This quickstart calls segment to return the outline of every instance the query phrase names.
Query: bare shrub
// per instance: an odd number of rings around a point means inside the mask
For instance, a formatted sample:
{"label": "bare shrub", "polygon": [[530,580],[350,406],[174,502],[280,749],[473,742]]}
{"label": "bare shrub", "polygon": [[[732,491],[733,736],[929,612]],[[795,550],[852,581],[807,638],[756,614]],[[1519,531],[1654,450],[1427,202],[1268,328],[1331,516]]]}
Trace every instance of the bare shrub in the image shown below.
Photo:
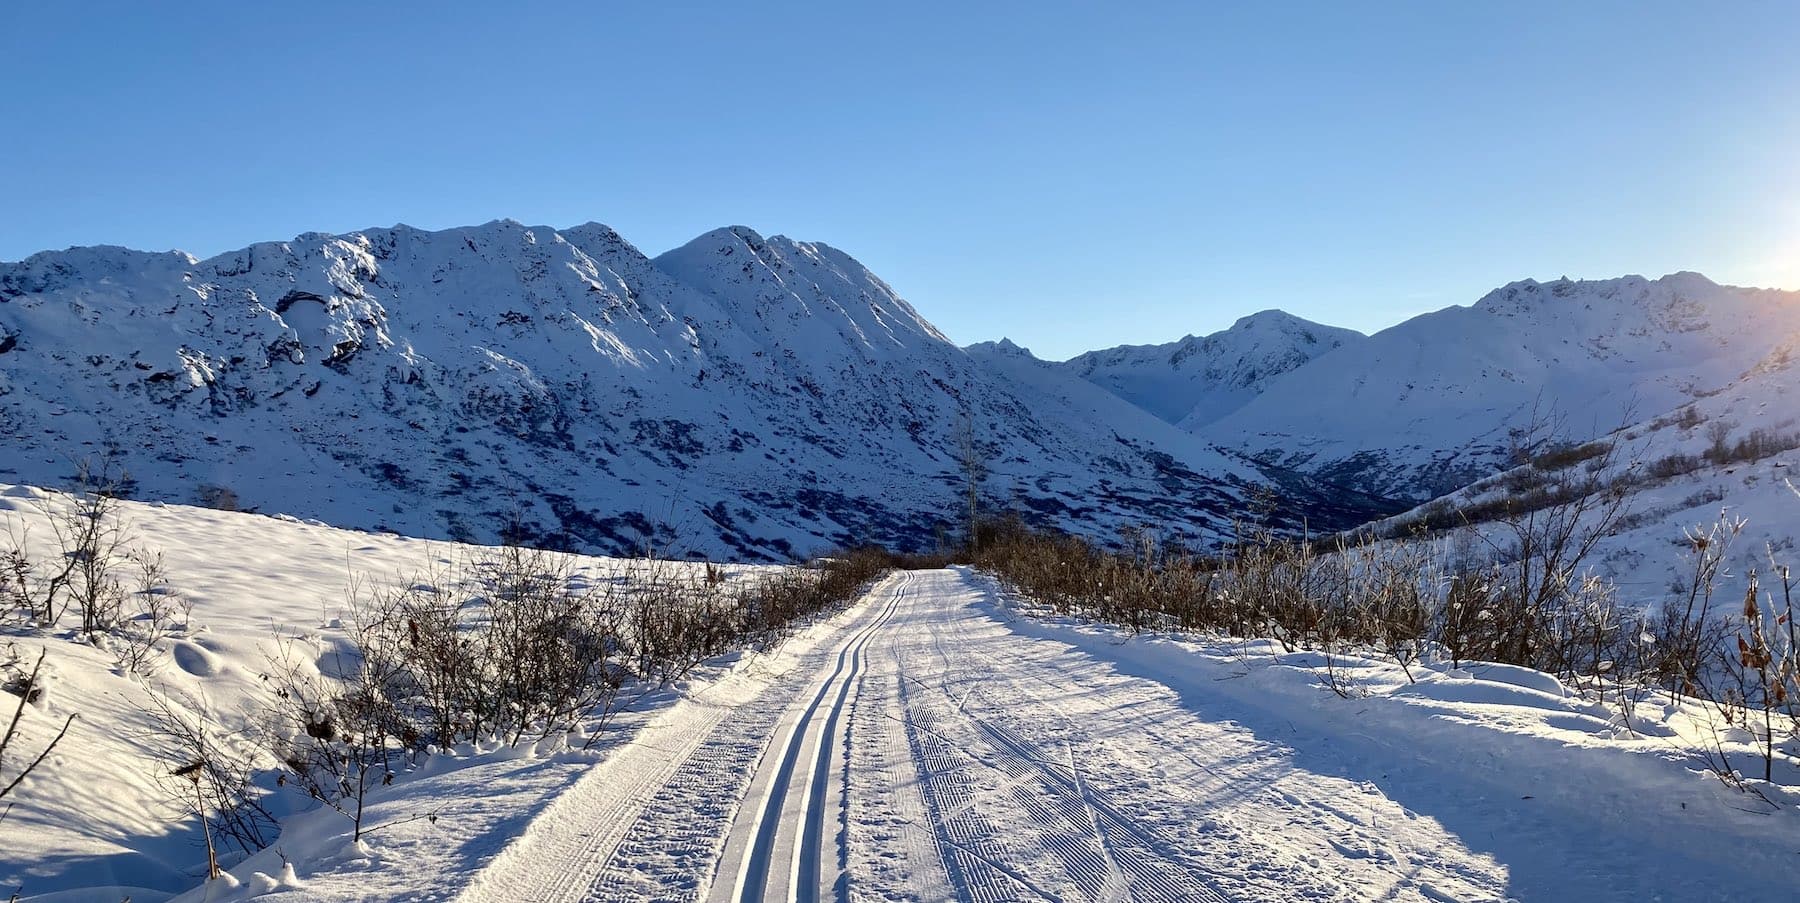
{"label": "bare shrub", "polygon": [[342,653],[333,656],[342,677],[332,678],[317,673],[304,658],[297,656],[295,640],[288,640],[264,677],[274,698],[262,725],[265,745],[287,767],[281,783],[292,784],[309,797],[350,820],[353,841],[361,840],[367,829],[364,818],[369,794],[376,787],[391,783],[396,772],[395,759],[400,752],[403,723],[383,690],[394,678],[396,663],[379,652],[361,654],[358,661],[348,663]]}
{"label": "bare shrub", "polygon": [[1697,471],[1703,464],[1698,456],[1680,453],[1673,453],[1669,455],[1651,462],[1646,467],[1645,473],[1648,477],[1656,479],[1667,479]]}
{"label": "bare shrub", "polygon": [[[41,650],[29,672],[24,672],[18,665],[16,659],[0,672],[0,691],[17,696],[4,733],[0,735],[0,801],[16,790],[25,779],[39,768],[62,741],[76,718],[74,713],[66,717],[57,733],[33,755],[14,745],[21,741],[20,726],[27,710],[41,695],[40,677],[47,652]],[[8,768],[8,756],[23,757],[23,763]]]}
{"label": "bare shrub", "polygon": [[426,575],[389,590],[356,589],[350,599],[352,641],[359,659],[344,667],[368,687],[369,705],[380,699],[382,727],[402,747],[419,750],[429,743],[444,747],[497,735],[512,743],[571,728],[592,714],[607,714],[624,677],[615,661],[621,651],[621,606],[609,594],[577,579],[565,556],[509,546],[462,563],[448,571]]}
{"label": "bare shrub", "polygon": [[127,555],[131,568],[131,588],[126,597],[128,603],[121,608],[125,616],[116,623],[107,643],[114,656],[116,666],[124,671],[143,673],[155,657],[159,643],[178,629],[187,627],[191,609],[186,600],[169,585],[161,554],[134,550]]}
{"label": "bare shrub", "polygon": [[1726,784],[1754,792],[1766,802],[1775,805],[1747,782],[1747,778],[1733,765],[1723,738],[1738,731],[1754,750],[1761,764],[1761,781],[1774,782],[1774,762],[1784,757],[1784,745],[1800,740],[1800,640],[1793,622],[1794,579],[1787,565],[1775,563],[1775,572],[1780,581],[1779,595],[1763,592],[1757,573],[1749,573],[1741,609],[1729,621],[1730,642],[1719,648],[1714,667],[1700,667],[1700,695],[1710,703],[1718,719],[1714,741],[1707,753],[1708,767]]}
{"label": "bare shrub", "polygon": [[1709,444],[1705,454],[1706,458],[1715,463],[1725,463],[1730,458],[1730,448],[1728,444],[1734,424],[1727,421],[1718,420],[1707,423],[1705,431],[1705,435]]}
{"label": "bare shrub", "polygon": [[[1248,529],[1215,560],[1167,548],[1149,531],[1130,530],[1114,548],[1013,523],[991,532],[974,562],[1010,589],[1060,614],[1103,620],[1135,632],[1155,628],[1211,632],[1233,637],[1273,639],[1282,650],[1310,652],[1321,686],[1341,696],[1358,695],[1351,657],[1372,655],[1396,663],[1411,679],[1413,664],[1436,655],[1455,667],[1473,661],[1513,664],[1556,675],[1585,696],[1613,707],[1629,731],[1639,703],[1653,695],[1702,702],[1716,728],[1701,753],[1709,769],[1729,785],[1757,793],[1756,782],[1735,767],[1742,741],[1755,750],[1762,782],[1776,779],[1778,761],[1800,762],[1800,625],[1794,624],[1792,572],[1774,556],[1792,543],[1771,545],[1770,568],[1780,579],[1779,589],[1764,588],[1753,573],[1737,610],[1714,604],[1731,547],[1745,524],[1730,515],[1683,534],[1688,573],[1653,612],[1623,604],[1614,585],[1591,572],[1587,562],[1600,542],[1628,522],[1627,490],[1643,479],[1637,467],[1616,461],[1616,445],[1591,445],[1553,452],[1584,464],[1578,468],[1558,459],[1553,480],[1536,468],[1511,483],[1523,496],[1498,495],[1481,503],[1481,521],[1445,505],[1376,539],[1368,533],[1317,540]],[[1768,454],[1788,439],[1753,435],[1726,447],[1726,456]],[[1431,521],[1454,512],[1463,524],[1447,541],[1430,540]],[[1675,469],[1700,465],[1686,458]]]}
{"label": "bare shrub", "polygon": [[1677,698],[1704,696],[1709,660],[1724,642],[1726,628],[1715,615],[1713,604],[1720,575],[1732,544],[1746,525],[1742,519],[1723,514],[1714,524],[1684,530],[1684,544],[1688,565],[1686,581],[1671,587],[1673,591],[1647,625],[1655,650],[1646,668],[1651,677],[1669,689]]}
{"label": "bare shrub", "polygon": [[1784,433],[1764,428],[1758,428],[1753,430],[1731,447],[1727,460],[1731,462],[1754,462],[1800,446],[1800,433],[1790,432]]}
{"label": "bare shrub", "polygon": [[723,576],[709,564],[701,582],[670,574],[659,574],[656,580],[629,590],[629,618],[633,669],[638,677],[662,684],[680,678],[709,657],[728,651],[742,636],[744,601],[723,589]]}
{"label": "bare shrub", "polygon": [[195,489],[195,503],[200,506],[222,511],[232,512],[239,510],[239,501],[237,493],[227,485],[203,484]]}
{"label": "bare shrub", "polygon": [[407,760],[432,749],[497,740],[512,744],[581,728],[591,743],[628,698],[621,693],[629,683],[648,689],[678,678],[704,659],[740,645],[775,642],[798,622],[854,599],[890,565],[884,553],[866,550],[825,558],[812,567],[787,569],[747,585],[731,586],[720,571],[641,561],[623,580],[590,581],[563,555],[508,546],[380,590],[359,585],[350,592],[347,644],[328,655],[330,677],[313,671],[290,637],[267,674],[273,697],[266,741],[304,793],[347,816],[361,836],[363,803],[370,788],[389,782]]}
{"label": "bare shrub", "polygon": [[226,732],[206,712],[205,700],[188,700],[185,706],[155,692],[139,707],[149,725],[144,744],[164,750],[154,766],[154,776],[166,802],[185,815],[200,820],[210,853],[219,838],[248,853],[266,848],[278,833],[277,818],[263,805],[263,793],[254,782],[262,764],[254,753],[253,740]]}
{"label": "bare shrub", "polygon": [[1568,469],[1576,465],[1607,457],[1612,451],[1612,444],[1604,439],[1581,443],[1553,443],[1532,458],[1531,465],[1540,471],[1552,471]]}
{"label": "bare shrub", "polygon": [[78,462],[75,484],[62,505],[54,495],[38,501],[39,510],[53,534],[54,560],[40,559],[29,552],[29,531],[9,528],[6,548],[0,551],[0,599],[41,627],[55,628],[72,608],[81,620],[80,631],[91,639],[114,628],[125,614],[128,592],[122,572],[129,569],[133,555],[129,527],[119,515],[119,491],[126,478],[113,472],[109,462]]}

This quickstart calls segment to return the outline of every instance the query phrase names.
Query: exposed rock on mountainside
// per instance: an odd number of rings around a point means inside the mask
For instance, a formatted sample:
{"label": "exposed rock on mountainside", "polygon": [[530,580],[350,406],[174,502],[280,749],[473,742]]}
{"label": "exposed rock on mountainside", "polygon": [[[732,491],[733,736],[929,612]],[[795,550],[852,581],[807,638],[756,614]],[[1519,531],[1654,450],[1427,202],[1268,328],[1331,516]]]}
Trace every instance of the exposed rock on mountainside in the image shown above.
{"label": "exposed rock on mountainside", "polygon": [[[59,484],[78,457],[111,454],[130,472],[137,497],[182,501],[234,498],[241,507],[420,535],[493,541],[509,530],[539,543],[599,551],[788,558],[847,541],[925,547],[959,526],[954,432],[966,419],[992,458],[989,498],[1044,521],[1095,533],[1149,521],[1175,533],[1218,536],[1241,497],[1269,481],[1259,468],[1155,421],[1102,393],[1068,398],[1079,379],[1050,372],[1023,383],[954,346],[881,281],[842,251],[736,227],[711,232],[653,262],[609,228],[594,223],[564,230],[502,222],[432,233],[403,226],[261,244],[208,259],[101,247],[42,253],[0,269],[0,480]],[[1288,483],[1295,509],[1343,510],[1309,485]]]}

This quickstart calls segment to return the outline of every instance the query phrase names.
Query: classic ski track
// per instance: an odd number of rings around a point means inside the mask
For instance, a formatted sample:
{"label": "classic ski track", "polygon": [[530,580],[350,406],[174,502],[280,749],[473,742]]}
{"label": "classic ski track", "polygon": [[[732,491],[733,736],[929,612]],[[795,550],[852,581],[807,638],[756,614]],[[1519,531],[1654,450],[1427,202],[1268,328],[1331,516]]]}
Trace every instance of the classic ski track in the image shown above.
{"label": "classic ski track", "polygon": [[686,760],[682,761],[633,820],[630,827],[591,883],[584,900],[618,901],[690,899],[695,894],[699,877],[717,858],[756,763],[784,711],[800,693],[803,683],[796,681],[774,685],[752,703],[732,713]]}
{"label": "classic ski track", "polygon": [[[620,751],[555,800],[525,833],[456,898],[459,903],[557,903],[598,900],[694,899],[696,883],[716,862],[738,804],[782,714],[844,646],[823,644],[802,654],[795,666],[740,705],[719,704],[692,698],[681,702],[681,722],[665,728],[659,718],[646,731],[672,734],[674,743],[635,740],[636,755],[628,768],[620,760],[633,755],[631,747]],[[846,629],[856,636],[890,612],[884,609],[866,624],[867,608]],[[568,824],[580,824],[580,832],[564,828]]]}
{"label": "classic ski track", "polygon": [[[458,903],[499,903],[510,900],[539,902],[580,900],[592,874],[624,840],[635,821],[581,818],[588,831],[530,830],[506,849],[457,899]],[[539,820],[554,823],[565,810],[585,809],[598,813],[626,810],[653,790],[667,787],[669,779],[731,710],[725,707],[711,707],[700,718],[699,728],[666,753],[661,766],[616,783],[604,780],[598,772],[592,772],[553,802]],[[560,863],[558,869],[542,869],[541,862]],[[590,786],[605,781],[597,792],[588,792]]]}
{"label": "classic ski track", "polygon": [[[826,797],[824,784],[829,780],[836,730],[849,697],[849,691],[864,668],[864,655],[869,643],[900,607],[916,577],[913,572],[903,572],[888,590],[892,596],[876,618],[838,649],[836,668],[818,684],[818,690],[779,746],[770,746],[764,753],[752,789],[767,780],[767,790],[748,829],[747,840],[734,867],[731,899],[745,902],[769,899],[771,881],[784,892],[774,898],[808,903],[819,899]],[[709,899],[719,899],[728,864],[721,861]],[[794,808],[798,810],[800,824],[783,826]],[[821,706],[829,698],[832,704],[821,714]],[[731,834],[744,833],[735,825]],[[791,836],[798,826],[799,838]]]}

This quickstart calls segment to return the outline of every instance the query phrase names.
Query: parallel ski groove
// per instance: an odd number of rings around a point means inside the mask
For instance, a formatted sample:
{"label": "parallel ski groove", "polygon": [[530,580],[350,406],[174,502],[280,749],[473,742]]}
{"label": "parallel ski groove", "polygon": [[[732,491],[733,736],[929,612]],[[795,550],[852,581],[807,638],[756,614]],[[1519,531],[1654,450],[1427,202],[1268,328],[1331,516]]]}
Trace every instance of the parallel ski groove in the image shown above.
{"label": "parallel ski groove", "polygon": [[[914,575],[903,573],[884,610],[870,623],[839,650],[835,669],[823,681],[778,752],[771,746],[763,760],[778,762],[766,800],[753,827],[747,855],[739,865],[733,897],[745,903],[766,899],[785,805],[796,788],[802,795],[801,835],[788,865],[786,900],[811,901],[818,899],[825,800],[824,783],[828,778],[836,726],[848,696],[849,686],[861,672],[864,648],[898,609]],[[834,689],[838,692],[815,732],[815,720]],[[810,740],[818,745],[815,755],[803,763],[802,751]],[[795,775],[804,763],[805,771]]]}

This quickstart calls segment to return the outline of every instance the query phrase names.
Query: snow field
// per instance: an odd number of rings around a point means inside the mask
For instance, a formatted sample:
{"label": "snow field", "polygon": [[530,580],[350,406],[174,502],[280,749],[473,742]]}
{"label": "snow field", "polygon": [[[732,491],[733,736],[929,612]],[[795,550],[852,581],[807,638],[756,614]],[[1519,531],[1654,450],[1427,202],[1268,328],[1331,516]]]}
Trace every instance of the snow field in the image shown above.
{"label": "snow field", "polygon": [[[1725,786],[1705,771],[1699,752],[1711,730],[1698,711],[1642,705],[1629,731],[1608,708],[1580,699],[1548,674],[1502,665],[1415,667],[1416,684],[1391,663],[1340,655],[1329,663],[1348,678],[1353,698],[1340,698],[1323,687],[1325,659],[1314,653],[1282,653],[1273,643],[1213,641],[1150,635],[1125,640],[1116,630],[1051,618],[1041,611],[1013,618],[1018,603],[989,588],[978,606],[1018,636],[1066,644],[1072,657],[1117,680],[1150,681],[1196,717],[1236,727],[1241,745],[1270,759],[1273,769],[1230,774],[1233,797],[1256,802],[1248,809],[1278,838],[1285,828],[1267,822],[1270,814],[1330,829],[1306,840],[1316,861],[1384,861],[1388,879],[1345,877],[1342,900],[1418,895],[1427,899],[1788,900],[1800,874],[1800,794],[1788,788],[1763,788],[1778,804],[1775,810]],[[1306,803],[1288,798],[1294,783],[1340,786],[1335,798]],[[1163,748],[1189,751],[1206,745],[1173,743]]]}
{"label": "snow field", "polygon": [[[211,901],[784,899],[789,900],[1783,900],[1800,880],[1799,796],[1769,787],[1778,808],[1755,805],[1702,771],[1694,744],[1705,728],[1687,709],[1641,704],[1631,725],[1545,674],[1508,666],[1415,666],[1413,681],[1391,663],[1340,655],[1328,663],[1352,689],[1345,699],[1322,687],[1323,658],[1255,642],[1139,635],[1054,618],[967,569],[895,573],[848,610],[812,625],[769,654],[725,656],[624,712],[593,751],[571,750],[562,736],[510,750],[490,742],[429,757],[373,799],[369,823],[388,826],[353,844],[344,818],[328,811],[287,812],[279,841],[203,888],[199,836],[162,802],[157,755],[133,700],[151,692],[205,701],[212,722],[226,727],[248,710],[272,625],[305,634],[322,652],[342,636],[330,623],[353,574],[408,575],[453,547],[256,516],[127,504],[138,537],[166,554],[172,585],[194,600],[194,623],[171,641],[149,676],[116,674],[105,651],[60,639],[11,637],[51,649],[54,680],[26,726],[36,732],[70,710],[84,717],[0,829],[0,869],[33,900]],[[39,503],[61,500],[17,487],[0,490],[8,519],[36,527]],[[596,580],[616,577],[633,563],[581,558]]]}
{"label": "snow field", "polygon": [[[125,501],[120,514],[137,547],[162,553],[170,586],[192,605],[191,622],[164,641],[144,673],[121,672],[107,650],[56,634],[17,633],[0,636],[0,655],[9,645],[28,661],[46,648],[44,693],[21,720],[21,748],[36,751],[70,712],[78,715],[65,741],[8,801],[16,805],[0,823],[0,886],[27,899],[163,900],[202,881],[206,854],[196,821],[170,798],[169,771],[180,754],[149,715],[159,699],[184,717],[208,724],[227,745],[260,707],[271,657],[279,655],[276,636],[323,662],[347,644],[344,607],[353,582],[372,589],[401,585],[424,572],[452,567],[475,547],[334,529],[313,522]],[[370,840],[371,855],[344,848],[345,819],[335,813],[313,811],[290,818],[279,842],[254,862],[252,870],[281,876],[286,856],[322,899],[384,892],[405,896],[416,874],[383,868],[381,862],[408,858],[444,876],[471,871],[493,851],[518,811],[539,803],[590,766],[600,753],[566,750],[561,737],[504,751],[497,740],[428,757],[393,787],[376,791],[368,825],[435,812],[438,818],[395,825]],[[0,520],[40,556],[55,554],[45,511],[66,508],[68,497],[27,487],[0,485]],[[593,581],[625,579],[641,573],[702,566],[577,556],[575,574]],[[686,683],[640,698],[610,729],[623,738],[685,691]],[[289,791],[269,797],[278,816],[309,807]],[[702,669],[692,680],[744,666],[744,660],[727,657]],[[336,869],[359,876],[342,887],[312,874]],[[768,569],[727,566],[726,580],[745,579]]]}

